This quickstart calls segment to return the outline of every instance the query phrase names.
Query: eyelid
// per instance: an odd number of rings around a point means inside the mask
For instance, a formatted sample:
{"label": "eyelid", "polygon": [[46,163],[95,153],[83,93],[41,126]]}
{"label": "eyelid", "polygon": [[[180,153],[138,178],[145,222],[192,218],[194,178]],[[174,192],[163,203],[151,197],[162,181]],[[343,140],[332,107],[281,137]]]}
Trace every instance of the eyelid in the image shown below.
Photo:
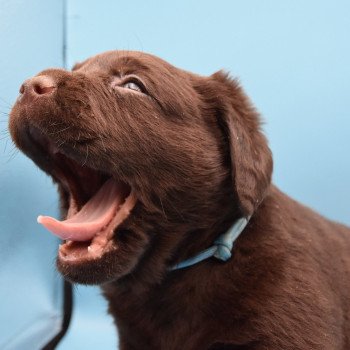
{"label": "eyelid", "polygon": [[120,86],[130,82],[132,82],[138,85],[143,93],[148,94],[148,92],[144,83],[142,80],[142,79],[135,75],[131,74],[122,77],[119,84],[118,85]]}

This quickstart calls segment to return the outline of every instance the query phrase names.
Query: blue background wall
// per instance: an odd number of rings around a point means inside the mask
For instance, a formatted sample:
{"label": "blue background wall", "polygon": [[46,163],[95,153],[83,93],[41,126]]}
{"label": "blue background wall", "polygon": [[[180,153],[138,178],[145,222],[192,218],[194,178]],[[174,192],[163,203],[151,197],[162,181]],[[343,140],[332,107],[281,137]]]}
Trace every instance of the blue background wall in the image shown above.
{"label": "blue background wall", "polygon": [[[349,206],[350,188],[348,184],[350,176],[350,69],[350,2],[345,0],[291,0],[211,1],[119,1],[67,0],[67,58],[68,66],[91,55],[105,50],[116,49],[139,50],[156,54],[182,68],[201,74],[210,74],[222,68],[239,77],[248,94],[261,112],[266,123],[265,128],[274,156],[275,163],[274,182],[284,191],[330,218],[350,224],[350,210]],[[105,302],[99,298],[97,288],[76,287],[78,308],[73,319],[72,329],[60,349],[69,349],[83,347],[87,349],[114,349],[116,340],[110,318],[105,315]],[[49,55],[40,55],[30,50],[25,56],[34,57],[39,69],[58,63],[52,62]],[[9,195],[23,196],[24,191],[16,189],[19,180],[15,177],[5,185]],[[54,53],[60,45],[60,40],[54,39],[48,43],[43,41],[43,49]],[[21,19],[14,13],[15,22],[19,29],[27,28],[26,19]],[[16,176],[16,164],[11,162],[4,166]],[[11,51],[7,60],[16,62],[19,58],[18,53]],[[17,71],[16,65],[8,65],[10,71]],[[1,91],[0,97],[9,96],[7,91]],[[21,41],[29,33],[23,30]],[[26,192],[28,198],[34,194]],[[28,68],[28,75],[33,73]]]}
{"label": "blue background wall", "polygon": [[6,129],[8,113],[17,96],[19,87],[22,82],[47,66],[62,66],[63,26],[63,7],[61,2],[40,0],[32,1],[17,0],[6,1],[0,0],[0,45],[1,49],[0,62],[0,263],[0,350],[19,349],[39,349],[60,329],[61,319],[61,299],[62,281],[55,271],[54,257],[58,241],[46,233],[36,222],[36,216],[44,211],[54,216],[57,211],[57,196],[50,180],[34,166],[32,162],[14,149]]}

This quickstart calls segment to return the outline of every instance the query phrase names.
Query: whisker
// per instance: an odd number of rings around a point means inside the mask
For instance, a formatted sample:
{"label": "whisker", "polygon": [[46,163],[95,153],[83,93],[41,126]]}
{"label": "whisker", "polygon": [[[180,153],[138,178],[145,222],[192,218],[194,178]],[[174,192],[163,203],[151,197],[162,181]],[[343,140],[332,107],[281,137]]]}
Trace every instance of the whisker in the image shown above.
{"label": "whisker", "polygon": [[67,126],[67,127],[52,133],[49,133],[50,136],[55,135],[56,135],[65,131],[71,128],[71,126]]}
{"label": "whisker", "polygon": [[4,149],[4,153],[6,153],[8,143],[9,139],[6,139]]}
{"label": "whisker", "polygon": [[107,153],[107,149],[106,149],[103,139],[101,135],[99,135],[99,137],[103,146],[105,153]]}
{"label": "whisker", "polygon": [[87,143],[86,146],[86,155],[84,163],[83,162],[82,166],[85,166],[86,163],[88,158],[89,152],[89,148]]}
{"label": "whisker", "polygon": [[56,146],[59,148],[65,144],[66,140],[62,140],[62,142],[58,145]]}
{"label": "whisker", "polygon": [[158,197],[159,200],[161,205],[164,216],[166,219],[167,220],[168,220],[167,215],[166,215],[162,201],[160,197]]}
{"label": "whisker", "polygon": [[7,134],[4,135],[0,137],[0,141],[7,140],[8,140],[10,136]]}
{"label": "whisker", "polygon": [[8,101],[1,97],[0,96],[0,101],[1,99],[2,103],[4,103],[5,107],[8,107],[6,108],[10,109],[12,108],[12,104]]}
{"label": "whisker", "polygon": [[13,161],[14,158],[19,154],[19,150],[18,149],[14,147],[9,153],[9,157],[6,162],[7,164],[12,161]]}
{"label": "whisker", "polygon": [[55,126],[64,124],[61,122],[52,122],[51,121],[50,126]]}

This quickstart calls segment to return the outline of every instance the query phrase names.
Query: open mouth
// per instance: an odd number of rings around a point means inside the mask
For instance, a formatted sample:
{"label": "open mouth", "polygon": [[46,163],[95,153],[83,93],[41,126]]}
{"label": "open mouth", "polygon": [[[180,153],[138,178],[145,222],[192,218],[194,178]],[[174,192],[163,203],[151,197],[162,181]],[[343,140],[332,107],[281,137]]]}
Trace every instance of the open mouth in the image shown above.
{"label": "open mouth", "polygon": [[79,263],[100,258],[105,253],[118,248],[113,238],[117,228],[129,215],[136,203],[136,197],[130,185],[117,179],[110,175],[92,168],[85,164],[83,165],[68,156],[35,127],[29,126],[27,132],[27,137],[35,146],[37,152],[39,150],[45,160],[45,165],[41,167],[49,173],[59,185],[63,196],[63,208],[66,212],[66,219],[61,221],[49,216],[39,215],[37,221],[53,234],[65,241],[60,245],[58,256],[62,262]]}

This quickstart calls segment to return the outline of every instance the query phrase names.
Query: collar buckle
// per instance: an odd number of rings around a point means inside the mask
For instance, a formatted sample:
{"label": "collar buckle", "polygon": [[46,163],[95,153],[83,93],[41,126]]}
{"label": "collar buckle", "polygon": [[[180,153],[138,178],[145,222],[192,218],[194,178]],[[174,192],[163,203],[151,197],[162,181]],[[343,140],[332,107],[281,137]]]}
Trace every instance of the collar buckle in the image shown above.
{"label": "collar buckle", "polygon": [[237,220],[231,227],[228,231],[221,235],[214,241],[214,245],[198,254],[177,264],[170,268],[171,271],[188,267],[198,263],[213,256],[219,260],[226,261],[230,259],[232,255],[232,251],[234,243],[244,229],[247,225],[251,217],[242,217]]}

